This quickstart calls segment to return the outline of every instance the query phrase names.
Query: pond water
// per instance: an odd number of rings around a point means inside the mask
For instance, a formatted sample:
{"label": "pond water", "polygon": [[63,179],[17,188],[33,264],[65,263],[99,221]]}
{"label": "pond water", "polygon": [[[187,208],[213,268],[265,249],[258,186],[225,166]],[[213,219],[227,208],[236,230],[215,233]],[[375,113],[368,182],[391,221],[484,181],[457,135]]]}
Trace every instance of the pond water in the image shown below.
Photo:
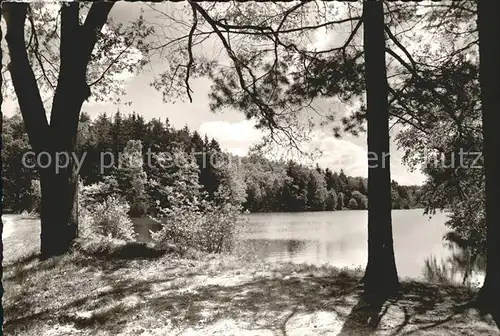
{"label": "pond water", "polygon": [[[278,261],[319,265],[327,264],[338,267],[365,268],[367,259],[367,211],[334,211],[328,212],[277,213],[257,213],[248,215],[248,222],[242,230],[242,239],[234,253],[245,253],[250,251],[260,258],[270,261]],[[392,210],[394,246],[397,267],[400,278],[424,279],[429,281],[440,282],[465,283],[474,286],[481,285],[483,278],[483,268],[465,251],[453,246],[443,240],[443,235],[450,230],[444,224],[447,218],[445,213],[437,213],[431,217],[424,214],[422,209]],[[134,220],[136,228],[143,240],[148,240],[148,230],[152,228],[150,220]]]}
{"label": "pond water", "polygon": [[[365,268],[367,260],[367,211],[335,211],[329,212],[280,213],[268,213],[250,214],[248,224],[243,231],[243,246],[255,251],[258,257],[271,261],[282,261],[317,265],[328,264],[333,266],[354,268],[358,267]],[[450,230],[444,224],[447,218],[445,213],[437,213],[431,217],[424,215],[422,209],[392,210],[395,255],[398,273],[401,278],[425,279],[430,281],[447,282],[463,282],[465,275],[467,285],[482,284],[483,275],[480,266],[473,262],[469,262],[472,258],[468,253],[453,246],[443,240],[443,235]]]}
{"label": "pond water", "polygon": [[[367,211],[336,211],[328,212],[276,213],[248,214],[248,223],[242,228],[241,239],[234,252],[235,254],[251,253],[259,258],[271,261],[279,261],[320,265],[326,264],[338,267],[365,268],[367,259]],[[444,224],[447,216],[442,212],[431,217],[423,215],[423,210],[392,210],[394,244],[397,267],[400,278],[411,278],[443,283],[463,283],[475,287],[481,285],[484,278],[485,263],[484,258],[472,255],[469,251],[452,246],[441,238],[448,230]],[[4,258],[13,259],[20,250],[38,251],[39,223],[38,219],[24,219],[18,215],[3,215],[4,227],[3,237],[4,243]],[[150,237],[149,230],[158,228],[158,224],[147,218],[133,218],[140,241],[148,241]]]}

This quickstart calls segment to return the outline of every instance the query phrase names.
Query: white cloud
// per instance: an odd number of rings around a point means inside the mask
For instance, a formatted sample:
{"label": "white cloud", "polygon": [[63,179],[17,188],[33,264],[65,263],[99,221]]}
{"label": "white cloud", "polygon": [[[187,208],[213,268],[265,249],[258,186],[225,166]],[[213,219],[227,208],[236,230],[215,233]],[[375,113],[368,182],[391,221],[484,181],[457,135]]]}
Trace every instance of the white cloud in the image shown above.
{"label": "white cloud", "polygon": [[262,139],[263,133],[254,127],[254,122],[245,120],[239,122],[233,123],[222,121],[211,121],[202,123],[199,128],[199,132],[202,136],[206,134],[210,138],[216,139],[220,144],[222,148],[234,154],[243,156],[247,154],[250,147],[258,143]]}
{"label": "white cloud", "polygon": [[247,148],[237,147],[231,147],[226,149],[228,152],[242,157],[247,155],[248,154],[248,150]]}
{"label": "white cloud", "polygon": [[314,42],[310,44],[309,44],[307,49],[312,51],[315,50],[325,50],[328,45],[330,41],[331,37],[326,28],[327,27],[325,27],[318,29],[314,34]]}
{"label": "white cloud", "polygon": [[320,166],[324,168],[329,168],[336,171],[344,170],[346,174],[354,176],[366,176],[367,170],[367,153],[365,149],[347,140],[334,138],[334,136],[328,135],[318,130],[313,137],[310,146],[318,149],[323,153],[317,161]]}
{"label": "white cloud", "polygon": [[[324,26],[314,31],[313,38],[311,42],[307,45],[307,49],[312,51],[314,50],[318,51],[325,50],[335,47],[339,47],[345,44],[346,40],[350,35],[354,27],[352,22],[347,22],[340,24],[336,24],[330,27]],[[356,11],[348,4],[341,2],[329,2],[324,5],[328,8],[327,21],[333,21],[345,19],[351,16],[357,16]]]}

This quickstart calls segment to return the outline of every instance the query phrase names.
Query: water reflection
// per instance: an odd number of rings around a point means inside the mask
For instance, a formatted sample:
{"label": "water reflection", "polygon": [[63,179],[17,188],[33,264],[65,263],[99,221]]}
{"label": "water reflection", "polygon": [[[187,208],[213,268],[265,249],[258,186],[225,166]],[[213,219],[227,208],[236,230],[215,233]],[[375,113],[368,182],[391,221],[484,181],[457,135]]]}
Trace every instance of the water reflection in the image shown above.
{"label": "water reflection", "polygon": [[450,256],[438,258],[433,255],[425,259],[425,264],[422,271],[424,279],[429,282],[448,284],[461,284],[469,287],[476,288],[482,286],[486,268],[486,260],[484,256],[474,252],[468,248],[462,248],[455,244],[449,242],[443,244],[451,251]]}
{"label": "water reflection", "polygon": [[148,217],[144,217],[142,218],[132,218],[133,226],[134,224],[134,229],[137,234],[137,240],[143,242],[148,242],[151,240],[151,236],[150,231],[156,231],[162,228],[159,224]]}
{"label": "water reflection", "polygon": [[[251,255],[262,260],[313,264],[318,266],[327,264],[338,267],[363,268],[367,261],[367,211],[337,211],[335,212],[301,213],[280,213],[250,214],[248,226],[242,229],[242,239],[235,245],[234,253],[242,255]],[[401,278],[422,279],[431,282],[462,284],[470,286],[479,286],[484,278],[485,263],[483,257],[475,255],[470,251],[461,249],[456,245],[444,242],[442,238],[449,230],[443,225],[447,217],[443,214],[438,214],[429,219],[421,210],[396,210],[392,212],[395,255],[398,271]],[[146,241],[150,240],[149,230],[155,230],[160,227],[151,220],[147,219],[133,219],[140,240]]]}
{"label": "water reflection", "polygon": [[236,247],[234,252],[241,255],[246,254],[251,254],[260,259],[272,259],[276,261],[285,261],[294,259],[303,250],[313,242],[297,240],[271,239],[250,239],[241,241]]}
{"label": "water reflection", "polygon": [[[320,266],[326,264],[337,267],[365,268],[367,260],[367,211],[336,211],[334,212],[300,213],[280,213],[250,214],[248,226],[244,228],[239,248],[234,251],[239,254],[251,253],[258,258],[270,261],[278,261],[298,263],[304,263]],[[423,210],[395,210],[393,214],[393,227],[396,257],[398,272],[402,278],[422,278],[422,269],[425,259],[431,253],[440,256],[444,256],[446,251],[442,243],[442,237],[448,231],[444,225],[446,219],[445,215],[439,214],[430,219],[423,215]]]}
{"label": "water reflection", "polygon": [[328,264],[340,267],[360,267],[364,262],[364,249],[360,247],[358,251],[351,249],[346,249],[345,239],[329,242],[313,240],[283,239],[247,239],[239,242],[233,253],[240,255],[251,255],[260,259],[275,262],[282,262],[305,263],[319,266],[324,264]]}

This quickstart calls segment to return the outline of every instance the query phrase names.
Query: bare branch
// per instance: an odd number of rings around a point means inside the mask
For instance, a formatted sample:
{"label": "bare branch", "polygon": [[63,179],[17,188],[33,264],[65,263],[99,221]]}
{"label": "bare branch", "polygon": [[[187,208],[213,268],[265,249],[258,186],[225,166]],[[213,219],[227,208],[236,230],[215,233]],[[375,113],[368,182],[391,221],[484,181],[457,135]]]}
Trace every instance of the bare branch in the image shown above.
{"label": "bare branch", "polygon": [[[219,29],[216,23],[200,5],[195,2],[190,1],[190,3],[203,17],[212,27],[224,46],[228,55],[232,60],[239,78],[240,85],[245,92],[247,92],[254,102],[259,108],[266,120],[268,121],[270,128],[274,127],[278,127],[275,121],[269,114],[269,110],[264,103],[259,100],[256,95],[255,89],[255,85],[256,79],[252,72],[234,53],[228,42],[222,33]],[[241,67],[244,67],[250,74],[253,79],[252,85],[254,92],[249,91],[242,72]]]}
{"label": "bare branch", "polygon": [[[412,126],[416,129],[429,136],[429,132],[423,127],[424,126],[418,125],[398,114],[392,113],[390,111],[390,115],[402,121],[407,124],[411,125]],[[390,104],[395,100],[397,100],[404,108],[405,106],[406,113],[411,115],[408,111],[410,110],[401,100],[398,93],[393,89],[389,87],[389,91],[393,96],[393,98]]]}
{"label": "bare branch", "polygon": [[452,2],[448,4],[445,3],[445,4],[434,3],[427,5],[424,4],[423,7],[434,8],[446,8],[451,10],[452,9],[456,9],[460,10],[465,11],[472,14],[477,14],[477,10],[471,9],[472,8],[467,8],[463,6],[461,6],[455,3]]}
{"label": "bare branch", "polygon": [[96,80],[89,84],[89,88],[90,87],[96,84],[102,80],[106,74],[111,68],[120,58],[132,45],[135,39],[135,36],[134,38],[129,45],[128,45],[113,59],[107,67]]}
{"label": "bare branch", "polygon": [[417,66],[416,63],[413,58],[407,50],[398,40],[392,33],[388,27],[386,25],[385,30],[386,32],[389,37],[395,44],[406,56],[412,65],[413,66],[413,70],[416,71]]}
{"label": "bare branch", "polygon": [[187,66],[185,80],[187,94],[190,101],[192,104],[192,98],[191,93],[192,91],[190,87],[189,81],[191,68],[192,68],[194,61],[192,49],[193,45],[193,35],[197,27],[198,21],[197,12],[196,10],[193,6],[192,8],[193,24],[192,24],[190,32],[188,38],[188,50],[189,60],[187,64]]}
{"label": "bare branch", "polygon": [[272,27],[268,26],[244,25],[235,25],[225,24],[220,21],[216,21],[212,19],[213,23],[223,29],[232,33],[237,34],[260,35],[270,34],[274,34],[277,32],[281,34],[285,34],[309,30],[313,30],[321,28],[332,25],[345,23],[362,19],[359,15],[358,17],[351,17],[344,19],[326,22],[316,25],[299,27],[276,31]]}

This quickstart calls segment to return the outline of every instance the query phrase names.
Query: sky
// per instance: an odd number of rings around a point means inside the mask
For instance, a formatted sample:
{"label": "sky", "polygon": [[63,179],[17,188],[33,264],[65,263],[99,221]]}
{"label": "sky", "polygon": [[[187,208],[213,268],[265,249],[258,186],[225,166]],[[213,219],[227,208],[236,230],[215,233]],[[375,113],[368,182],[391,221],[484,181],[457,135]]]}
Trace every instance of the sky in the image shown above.
{"label": "sky", "polygon": [[[162,61],[156,60],[139,74],[127,74],[123,76],[126,95],[122,100],[132,102],[131,106],[100,103],[85,103],[82,110],[94,117],[103,112],[113,113],[119,110],[124,113],[136,112],[148,119],[154,118],[169,119],[171,125],[176,128],[180,128],[186,125],[192,130],[197,130],[201,134],[218,140],[222,149],[238,155],[245,155],[251,146],[258,143],[262,135],[259,131],[254,128],[252,121],[246,120],[243,114],[239,111],[227,109],[219,113],[210,112],[208,95],[211,83],[208,78],[193,79],[191,84],[193,92],[193,103],[185,102],[163,103],[162,94],[149,85],[164,65]],[[347,175],[366,177],[368,169],[367,165],[366,134],[358,136],[346,135],[339,139],[334,137],[332,129],[328,127],[324,127],[313,130],[311,142],[305,146],[322,150],[322,156],[315,160],[323,168],[328,167],[336,172],[343,168]],[[391,178],[401,184],[422,184],[426,177],[417,171],[411,172],[401,163],[402,151],[398,149],[395,143],[391,140]],[[138,16],[139,11],[131,9],[133,4],[115,5],[110,15],[116,20],[125,22]],[[323,46],[336,39],[335,32],[318,32],[314,45]],[[12,115],[17,107],[17,102],[7,98],[2,109],[5,115]]]}

